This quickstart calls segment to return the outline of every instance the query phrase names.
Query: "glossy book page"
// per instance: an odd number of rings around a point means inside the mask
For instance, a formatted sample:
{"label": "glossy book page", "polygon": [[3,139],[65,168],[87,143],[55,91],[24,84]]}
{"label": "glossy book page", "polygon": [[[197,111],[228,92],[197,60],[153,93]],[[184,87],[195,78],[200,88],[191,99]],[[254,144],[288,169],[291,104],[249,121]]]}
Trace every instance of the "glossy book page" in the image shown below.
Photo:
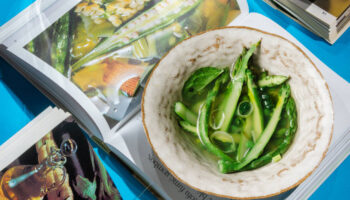
{"label": "glossy book page", "polygon": [[[241,13],[237,1],[219,0],[193,0],[159,1],[155,0],[135,1],[87,1],[83,0],[47,27],[31,40],[22,45],[26,50],[39,58],[65,77],[68,81],[74,84],[93,104],[104,117],[111,129],[139,105],[143,87],[149,73],[163,55],[176,44],[186,38],[199,32],[218,27],[225,26]],[[55,81],[55,77],[51,78]]]}
{"label": "glossy book page", "polygon": [[[39,199],[43,198],[48,200],[59,199],[121,199],[120,193],[97,155],[81,130],[74,121],[72,117],[69,117],[45,135],[33,145],[13,161],[0,171],[0,199]],[[14,145],[20,145],[21,141],[12,141]],[[10,154],[11,152],[2,151],[2,153]]]}

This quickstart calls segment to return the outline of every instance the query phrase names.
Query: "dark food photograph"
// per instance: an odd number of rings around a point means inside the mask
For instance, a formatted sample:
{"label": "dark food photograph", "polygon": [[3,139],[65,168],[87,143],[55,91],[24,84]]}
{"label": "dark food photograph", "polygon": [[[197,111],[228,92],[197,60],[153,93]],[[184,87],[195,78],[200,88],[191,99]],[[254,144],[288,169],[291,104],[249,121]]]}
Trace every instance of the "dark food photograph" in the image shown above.
{"label": "dark food photograph", "polygon": [[105,168],[100,160],[97,156],[83,133],[73,120],[67,119],[46,135],[7,167],[0,172],[0,200],[17,200],[30,199],[37,200],[41,199],[46,200],[62,200],[85,199],[91,200],[104,199],[110,199],[117,200],[121,199],[118,189],[115,186]]}

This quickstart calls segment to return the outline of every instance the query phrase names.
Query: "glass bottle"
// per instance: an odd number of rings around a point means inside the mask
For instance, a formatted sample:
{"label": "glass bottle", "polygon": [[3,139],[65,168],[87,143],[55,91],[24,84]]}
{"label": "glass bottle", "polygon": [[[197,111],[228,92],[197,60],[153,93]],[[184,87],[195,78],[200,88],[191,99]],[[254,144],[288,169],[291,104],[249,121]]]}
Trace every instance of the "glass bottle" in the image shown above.
{"label": "glass bottle", "polygon": [[[21,200],[38,200],[43,198],[48,192],[58,188],[63,184],[66,178],[66,170],[64,166],[66,162],[66,157],[71,155],[76,152],[77,146],[74,140],[69,139],[62,142],[60,149],[51,148],[50,155],[40,163],[36,165],[25,165],[15,166],[7,170],[1,178],[0,181],[0,199]],[[62,175],[61,180],[55,182],[51,185],[47,183],[47,174],[58,168],[62,171]]]}

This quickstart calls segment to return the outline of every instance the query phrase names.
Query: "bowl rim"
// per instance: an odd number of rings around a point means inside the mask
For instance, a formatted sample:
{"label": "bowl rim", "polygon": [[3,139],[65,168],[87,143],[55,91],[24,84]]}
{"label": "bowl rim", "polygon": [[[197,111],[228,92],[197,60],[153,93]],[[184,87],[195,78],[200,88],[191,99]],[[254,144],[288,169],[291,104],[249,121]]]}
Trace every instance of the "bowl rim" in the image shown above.
{"label": "bowl rim", "polygon": [[[285,38],[281,36],[274,33],[267,32],[259,29],[246,26],[223,26],[225,27],[220,27],[200,32],[189,37],[185,39],[178,43],[174,46],[165,54],[161,58],[151,72],[144,87],[144,90],[142,96],[141,108],[142,120],[143,127],[145,131],[147,139],[153,151],[162,164],[171,174],[173,176],[182,183],[191,188],[197,191],[201,192],[218,197],[238,199],[254,199],[267,198],[279,195],[292,189],[299,185],[313,173],[324,159],[329,149],[330,144],[332,140],[334,131],[334,105],[332,97],[329,88],[328,84],[325,80],[324,77],[320,71],[309,57],[299,46]],[[290,186],[283,189],[278,192],[273,193],[261,196],[239,197],[224,195],[206,191],[198,188],[181,179],[180,177],[167,166],[155,150],[152,143],[150,138],[145,120],[144,104],[145,94],[147,92],[148,84],[154,72],[158,67],[161,61],[175,48],[182,43],[194,37],[213,31],[221,30],[224,29],[246,29],[255,31],[272,36],[277,37],[289,43],[293,46],[305,56],[310,62],[320,76],[322,80],[324,80],[325,85],[332,104],[331,107],[333,111],[332,126],[330,134],[330,138],[328,142],[327,146],[320,160],[316,166],[302,178],[297,182]]]}

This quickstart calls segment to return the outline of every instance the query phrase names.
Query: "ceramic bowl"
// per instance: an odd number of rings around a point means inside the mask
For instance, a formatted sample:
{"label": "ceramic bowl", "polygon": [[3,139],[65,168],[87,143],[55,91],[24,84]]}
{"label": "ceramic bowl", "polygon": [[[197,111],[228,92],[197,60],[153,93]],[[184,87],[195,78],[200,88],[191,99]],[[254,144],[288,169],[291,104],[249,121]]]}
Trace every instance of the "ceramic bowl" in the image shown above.
{"label": "ceramic bowl", "polygon": [[[142,103],[142,116],[144,128],[150,144],[163,165],[180,181],[199,191],[216,196],[231,198],[262,198],[277,195],[298,185],[312,173],[324,157],[329,146],[333,129],[333,110],[331,96],[326,82],[311,60],[301,49],[291,42],[279,36],[255,29],[246,27],[228,27],[205,32],[191,37],[178,44],[165,55],[153,70],[149,78],[144,91]],[[217,163],[212,162],[200,153],[189,143],[188,139],[178,125],[174,111],[174,103],[181,100],[181,91],[184,83],[195,69],[207,66],[223,67],[231,65],[239,55],[244,47],[249,47],[261,39],[261,46],[253,56],[254,62],[271,73],[289,76],[292,95],[296,102],[298,117],[298,128],[293,143],[280,161],[268,164],[258,169],[228,174],[221,174],[217,168]]]}

